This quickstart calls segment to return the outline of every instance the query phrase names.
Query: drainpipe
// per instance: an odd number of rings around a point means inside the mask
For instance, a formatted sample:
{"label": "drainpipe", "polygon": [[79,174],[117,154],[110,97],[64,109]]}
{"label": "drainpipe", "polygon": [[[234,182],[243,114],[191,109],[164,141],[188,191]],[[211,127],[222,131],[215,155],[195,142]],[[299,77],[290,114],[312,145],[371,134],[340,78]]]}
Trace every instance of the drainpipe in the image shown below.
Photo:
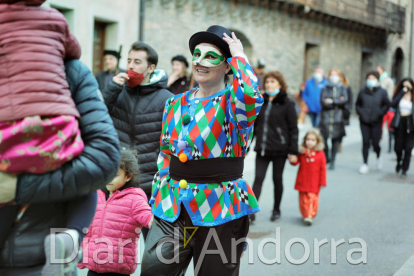
{"label": "drainpipe", "polygon": [[144,22],[145,4],[145,0],[140,0],[139,11],[139,41],[143,41],[144,39]]}

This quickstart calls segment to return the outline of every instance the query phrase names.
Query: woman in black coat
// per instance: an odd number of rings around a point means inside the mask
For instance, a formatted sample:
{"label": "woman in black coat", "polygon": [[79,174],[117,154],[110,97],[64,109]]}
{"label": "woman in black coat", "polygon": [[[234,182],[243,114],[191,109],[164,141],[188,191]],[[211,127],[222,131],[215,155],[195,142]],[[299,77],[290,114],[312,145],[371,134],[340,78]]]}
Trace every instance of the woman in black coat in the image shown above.
{"label": "woman in black coat", "polygon": [[359,173],[364,174],[369,173],[368,158],[370,143],[371,140],[377,156],[377,169],[382,169],[382,161],[380,157],[381,149],[379,145],[382,131],[382,123],[383,117],[387,112],[390,106],[390,101],[386,90],[381,87],[379,81],[379,73],[375,70],[374,70],[367,73],[366,78],[366,86],[360,90],[356,103],[356,110],[360,120],[360,125],[363,141],[363,164],[360,168]]}
{"label": "woman in black coat", "polygon": [[[341,72],[337,69],[332,69],[329,73],[329,80],[326,86],[321,90],[321,103],[322,109],[321,114],[321,118],[319,126],[321,133],[324,138],[325,145],[324,149],[327,160],[330,165],[329,169],[332,170],[335,168],[335,158],[340,144],[345,133],[345,127],[344,114],[345,106],[348,101],[348,92],[346,86],[343,85],[341,81]],[[331,154],[329,155],[328,139],[331,138],[332,144]]]}
{"label": "woman in black coat", "polygon": [[394,129],[395,139],[394,149],[397,156],[397,161],[396,172],[399,173],[401,169],[403,171],[401,176],[404,180],[407,176],[407,172],[409,168],[412,150],[414,146],[414,114],[413,110],[414,96],[414,81],[410,78],[403,78],[395,89],[391,107],[395,109],[395,115],[390,126]]}
{"label": "woman in black coat", "polygon": [[[294,158],[293,156],[298,154],[298,139],[297,116],[294,102],[289,99],[287,93],[287,86],[283,75],[279,72],[270,72],[264,76],[263,82],[265,87],[264,102],[261,111],[254,124],[254,137],[257,141],[254,149],[257,153],[256,160],[256,174],[253,186],[253,191],[257,199],[259,199],[263,183],[269,163],[272,162],[273,166],[274,198],[274,206],[271,218],[272,222],[280,217],[280,204],[283,192],[283,180],[282,176],[287,156]],[[251,221],[255,221],[255,215],[250,216]]]}

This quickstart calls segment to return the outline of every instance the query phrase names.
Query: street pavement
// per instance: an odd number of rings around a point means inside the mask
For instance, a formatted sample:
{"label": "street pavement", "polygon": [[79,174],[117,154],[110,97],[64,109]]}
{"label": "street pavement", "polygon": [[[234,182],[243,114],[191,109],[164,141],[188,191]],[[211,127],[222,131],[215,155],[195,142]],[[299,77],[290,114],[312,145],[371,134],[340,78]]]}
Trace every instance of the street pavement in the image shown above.
{"label": "street pavement", "polygon": [[[351,126],[347,127],[347,136],[343,139],[342,152],[337,155],[336,170],[327,172],[327,187],[321,191],[319,211],[312,226],[306,226],[303,222],[299,211],[298,192],[294,189],[297,167],[286,164],[284,175],[284,192],[281,207],[282,218],[274,223],[269,221],[273,205],[273,188],[271,166],[269,166],[259,203],[262,210],[256,216],[256,221],[250,228],[249,236],[253,243],[243,257],[240,272],[241,276],[260,275],[293,275],[297,276],[314,275],[376,275],[393,275],[400,269],[398,276],[414,275],[412,270],[414,258],[409,258],[414,255],[414,221],[412,213],[414,205],[414,176],[409,172],[408,180],[402,181],[395,174],[395,153],[388,153],[388,136],[385,130],[382,143],[384,167],[382,171],[376,170],[376,158],[374,153],[370,153],[369,161],[370,173],[362,176],[357,172],[362,163],[361,138],[358,119],[352,117]],[[276,239],[276,231],[280,231],[280,242],[278,246],[271,243],[264,246],[262,256],[268,260],[274,259],[276,255],[276,248],[280,247],[280,263],[265,264],[258,256],[260,241],[269,238]],[[362,247],[361,239],[366,243],[367,263],[353,264],[347,261],[347,255]],[[244,178],[253,184],[255,164],[255,152],[251,151],[246,158]],[[309,246],[309,259],[303,260],[301,264],[293,264],[296,260],[300,260],[305,254],[304,246],[299,243],[294,243],[289,250],[285,253],[286,244],[298,240]],[[313,246],[317,243],[313,240],[321,241],[326,238],[328,242],[320,247],[319,264],[314,263],[315,251]],[[351,257],[355,260],[361,259],[362,253],[354,253]],[[185,275],[193,275],[192,263]],[[253,250],[252,263],[249,263],[249,250]],[[301,141],[308,126],[300,132]],[[359,238],[358,243],[351,243],[353,238]],[[87,275],[85,270],[78,273],[82,276]],[[140,266],[133,275],[139,275]],[[345,243],[336,245],[343,238]],[[141,238],[141,249],[145,248]]]}

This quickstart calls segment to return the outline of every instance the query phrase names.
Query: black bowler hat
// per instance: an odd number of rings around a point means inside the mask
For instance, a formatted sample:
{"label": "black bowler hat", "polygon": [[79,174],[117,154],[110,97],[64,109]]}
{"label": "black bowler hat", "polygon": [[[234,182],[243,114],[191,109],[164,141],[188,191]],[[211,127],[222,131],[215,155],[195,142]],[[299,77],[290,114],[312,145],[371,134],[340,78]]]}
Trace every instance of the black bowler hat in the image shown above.
{"label": "black bowler hat", "polygon": [[196,46],[201,43],[209,43],[214,45],[218,47],[227,57],[227,58],[232,57],[228,44],[223,39],[223,33],[226,33],[230,37],[232,37],[231,31],[226,28],[216,25],[214,25],[209,27],[206,31],[196,33],[190,38],[189,43],[189,47],[192,55],[193,54]]}
{"label": "black bowler hat", "polygon": [[189,65],[185,57],[181,55],[176,55],[178,56],[173,57],[171,62],[175,61],[179,61],[184,63],[186,67],[187,68],[188,68],[188,64]]}
{"label": "black bowler hat", "polygon": [[107,55],[111,55],[115,57],[119,60],[121,58],[120,53],[116,52],[118,51],[110,50],[105,50],[103,54],[103,56]]}

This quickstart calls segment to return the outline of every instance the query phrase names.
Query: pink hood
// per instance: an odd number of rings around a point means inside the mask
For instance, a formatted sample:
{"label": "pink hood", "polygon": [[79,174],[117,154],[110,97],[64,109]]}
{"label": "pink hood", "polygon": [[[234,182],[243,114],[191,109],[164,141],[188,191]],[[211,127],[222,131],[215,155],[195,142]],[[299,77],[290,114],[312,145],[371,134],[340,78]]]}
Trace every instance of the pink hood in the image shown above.
{"label": "pink hood", "polygon": [[122,191],[116,191],[106,202],[105,193],[98,189],[98,204],[95,216],[82,243],[84,254],[82,262],[78,264],[79,269],[87,268],[90,270],[101,273],[112,272],[126,274],[133,274],[137,266],[136,262],[138,241],[142,227],[148,227],[152,214],[146,195],[141,188],[128,188]]}

